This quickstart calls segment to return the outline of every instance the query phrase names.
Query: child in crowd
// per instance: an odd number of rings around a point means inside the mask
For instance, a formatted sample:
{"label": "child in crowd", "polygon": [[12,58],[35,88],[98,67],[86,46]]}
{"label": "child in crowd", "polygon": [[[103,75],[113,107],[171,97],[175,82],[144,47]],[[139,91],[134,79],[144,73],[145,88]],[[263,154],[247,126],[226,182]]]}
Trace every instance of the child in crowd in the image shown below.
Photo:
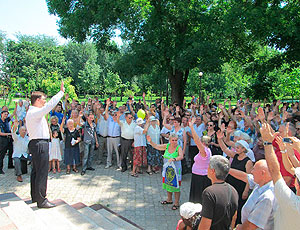
{"label": "child in crowd", "polygon": [[60,144],[60,140],[58,137],[58,132],[59,131],[56,130],[52,131],[51,140],[49,148],[49,172],[51,168],[52,165],[52,169],[53,173],[56,173],[56,167],[57,165],[57,170],[59,173],[61,172],[59,160],[60,161],[62,160],[61,153]]}

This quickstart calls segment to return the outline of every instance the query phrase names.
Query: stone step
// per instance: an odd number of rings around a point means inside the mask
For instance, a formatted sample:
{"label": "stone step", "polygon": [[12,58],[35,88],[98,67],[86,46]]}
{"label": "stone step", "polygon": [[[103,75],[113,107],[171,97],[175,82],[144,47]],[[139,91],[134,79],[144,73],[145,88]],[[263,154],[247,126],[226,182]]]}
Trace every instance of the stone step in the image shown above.
{"label": "stone step", "polygon": [[0,205],[1,211],[7,215],[7,216],[15,226],[16,229],[23,230],[39,230],[46,229],[44,223],[35,215],[33,211],[27,204],[17,196],[16,195],[8,198],[1,198]]}
{"label": "stone step", "polygon": [[124,220],[120,217],[114,213],[113,213],[109,211],[104,208],[102,208],[97,211],[99,214],[106,218],[111,222],[117,225],[121,228],[128,230],[139,230],[141,229],[137,227],[128,222],[129,221]]}
{"label": "stone step", "polygon": [[47,226],[49,230],[51,229],[62,230],[80,230],[79,228],[68,219],[66,218],[58,211],[56,207],[55,208],[47,209],[36,209],[34,212]]}
{"label": "stone step", "polygon": [[17,227],[15,225],[7,215],[1,208],[0,211],[0,230],[17,230]]}
{"label": "stone step", "polygon": [[107,218],[102,215],[96,211],[89,207],[85,207],[78,210],[78,211],[92,221],[93,221],[98,225],[104,230],[124,230],[126,229],[122,228],[118,225],[112,222]]}
{"label": "stone step", "polygon": [[74,208],[69,205],[65,203],[54,208],[52,208],[60,214],[58,215],[60,215],[68,220],[72,225],[76,226],[76,229],[81,230],[103,230],[103,228],[99,226],[93,221],[87,217],[83,215]]}

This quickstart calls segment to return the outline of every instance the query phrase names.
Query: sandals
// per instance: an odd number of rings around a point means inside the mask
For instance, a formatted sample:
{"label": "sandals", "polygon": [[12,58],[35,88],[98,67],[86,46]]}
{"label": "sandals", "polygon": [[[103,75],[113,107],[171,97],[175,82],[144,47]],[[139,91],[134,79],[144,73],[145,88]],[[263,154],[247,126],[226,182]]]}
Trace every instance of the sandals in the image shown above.
{"label": "sandals", "polygon": [[58,171],[59,174],[61,171],[60,167],[57,171]]}
{"label": "sandals", "polygon": [[152,175],[154,173],[151,171],[145,171],[150,175]]}
{"label": "sandals", "polygon": [[80,172],[77,170],[79,169],[74,168],[71,170],[74,171],[76,173]]}
{"label": "sandals", "polygon": [[51,171],[55,174],[56,173],[56,169],[55,168]]}
{"label": "sandals", "polygon": [[175,205],[175,203],[172,207],[172,210],[177,210],[180,206],[179,205]]}
{"label": "sandals", "polygon": [[133,177],[137,177],[139,176],[135,173],[134,173],[129,174]]}
{"label": "sandals", "polygon": [[66,174],[70,174],[70,169],[67,169]]}
{"label": "sandals", "polygon": [[161,201],[161,204],[164,205],[169,204],[173,204],[173,202],[171,201],[164,200],[166,201]]}

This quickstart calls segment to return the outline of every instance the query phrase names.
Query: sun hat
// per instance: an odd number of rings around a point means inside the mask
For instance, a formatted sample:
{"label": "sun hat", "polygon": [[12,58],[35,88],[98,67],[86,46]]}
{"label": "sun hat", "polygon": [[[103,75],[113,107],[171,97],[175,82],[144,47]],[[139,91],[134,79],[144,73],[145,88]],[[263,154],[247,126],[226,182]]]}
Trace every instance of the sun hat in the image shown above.
{"label": "sun hat", "polygon": [[143,119],[142,118],[138,118],[136,121],[136,124],[140,125],[144,123]]}
{"label": "sun hat", "polygon": [[187,202],[183,204],[180,207],[180,215],[185,219],[189,219],[195,215],[197,213],[201,212],[202,210],[202,205],[198,203]]}
{"label": "sun hat", "polygon": [[150,121],[156,121],[157,119],[153,116],[151,116],[150,119]]}

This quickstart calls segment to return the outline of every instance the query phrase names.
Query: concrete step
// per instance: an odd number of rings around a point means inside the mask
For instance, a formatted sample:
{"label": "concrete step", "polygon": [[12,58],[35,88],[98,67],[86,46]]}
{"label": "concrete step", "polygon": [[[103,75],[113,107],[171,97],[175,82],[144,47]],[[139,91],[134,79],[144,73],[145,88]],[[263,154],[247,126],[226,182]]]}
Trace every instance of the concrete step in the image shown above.
{"label": "concrete step", "polygon": [[89,219],[94,222],[98,225],[104,230],[125,230],[125,229],[116,224],[112,222],[108,219],[96,211],[89,207],[85,207],[78,210],[81,214],[85,216]]}
{"label": "concrete step", "polygon": [[140,228],[138,228],[127,221],[116,215],[116,214],[109,211],[103,208],[97,211],[99,214],[106,218],[111,222],[117,225],[121,228],[128,230],[140,230]]}
{"label": "concrete step", "polygon": [[17,227],[15,225],[8,216],[1,208],[0,211],[0,230],[17,230]]}
{"label": "concrete step", "polygon": [[15,227],[16,229],[23,230],[42,230],[46,229],[44,223],[36,216],[31,208],[22,200],[17,196],[16,195],[8,198],[2,198],[0,202],[0,206],[1,210],[11,221]]}
{"label": "concrete step", "polygon": [[80,230],[79,228],[68,219],[63,216],[57,209],[58,208],[52,208],[50,209],[36,209],[34,212],[38,217],[39,218],[47,225],[49,230],[51,229],[60,230]]}
{"label": "concrete step", "polygon": [[72,225],[76,226],[76,229],[81,230],[103,230],[103,228],[99,226],[93,221],[87,217],[83,215],[74,208],[67,204],[63,204],[54,208],[52,208],[60,214],[58,215],[60,215],[68,220]]}

